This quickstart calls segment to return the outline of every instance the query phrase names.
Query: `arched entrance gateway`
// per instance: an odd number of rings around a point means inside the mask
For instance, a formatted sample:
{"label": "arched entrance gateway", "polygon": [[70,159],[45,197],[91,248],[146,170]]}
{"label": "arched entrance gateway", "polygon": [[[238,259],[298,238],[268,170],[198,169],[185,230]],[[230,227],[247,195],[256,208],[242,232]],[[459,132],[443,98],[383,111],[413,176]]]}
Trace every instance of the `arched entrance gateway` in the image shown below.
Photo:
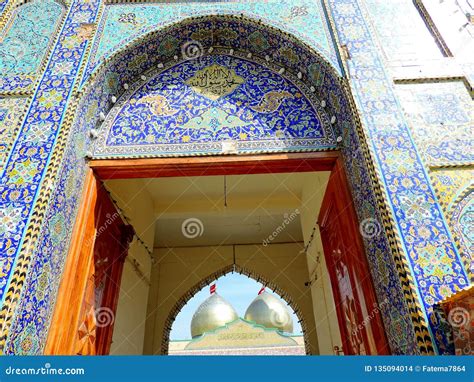
{"label": "arched entrance gateway", "polygon": [[[316,350],[311,348],[314,346],[315,331],[311,309],[302,309],[293,299],[290,293],[283,289],[278,285],[252,270],[234,264],[225,267],[214,272],[197,284],[193,285],[172,308],[167,317],[160,317],[164,328],[162,332],[161,349],[161,354],[167,354],[170,350],[170,333],[174,322],[182,309],[194,295],[208,285],[219,279],[223,276],[235,273],[247,276],[264,285],[278,294],[289,306],[296,315],[302,330],[305,350],[306,354],[311,354]],[[232,341],[226,341],[225,347],[231,345]],[[260,327],[255,332],[265,332]],[[307,317],[310,322],[310,328],[308,328]],[[246,266],[253,265],[246,261]],[[217,284],[213,284],[211,288],[215,288]],[[261,272],[265,274],[271,272]],[[229,348],[230,352],[232,352],[232,348]],[[255,340],[251,342],[260,342]],[[200,350],[204,348],[199,346]],[[263,287],[260,292],[264,291]],[[199,311],[199,307],[195,314]],[[220,349],[216,347],[213,349]]]}
{"label": "arched entrance gateway", "polygon": [[[60,187],[52,194],[52,188],[44,188],[38,202],[52,198],[57,209],[49,211],[44,229],[36,227],[31,237],[52,245],[53,268],[64,269],[56,280],[40,280],[44,300],[52,306],[48,317],[42,321],[41,338],[35,337],[34,345],[50,354],[108,354],[115,341],[118,324],[125,329],[132,319],[134,334],[141,338],[145,354],[166,354],[170,325],[180,308],[196,290],[221,273],[239,269],[281,291],[301,314],[308,354],[330,353],[336,345],[346,354],[374,354],[405,353],[416,347],[420,352],[432,353],[429,333],[419,318],[419,310],[413,290],[402,287],[407,276],[405,266],[392,241],[391,223],[377,183],[354,106],[343,76],[312,48],[292,36],[252,19],[239,16],[204,16],[186,20],[150,33],[122,49],[86,76],[68,118],[68,126],[59,137],[55,155],[64,158],[62,166],[47,174],[44,182],[58,176]],[[137,301],[120,295],[120,281],[128,251],[137,251],[132,265],[138,273],[142,264],[150,262],[151,273],[140,275],[146,295],[146,314],[133,321]],[[27,326],[9,338],[10,351],[20,352],[29,332]],[[185,234],[191,218],[206,235]],[[97,312],[107,312],[112,318],[102,323]]]}

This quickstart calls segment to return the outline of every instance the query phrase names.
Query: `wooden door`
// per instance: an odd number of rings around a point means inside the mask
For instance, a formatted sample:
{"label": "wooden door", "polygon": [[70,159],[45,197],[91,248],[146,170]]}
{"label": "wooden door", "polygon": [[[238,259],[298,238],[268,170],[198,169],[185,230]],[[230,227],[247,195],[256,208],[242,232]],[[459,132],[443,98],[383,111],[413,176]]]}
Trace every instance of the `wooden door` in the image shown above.
{"label": "wooden door", "polygon": [[124,261],[127,255],[129,244],[133,236],[133,228],[124,223],[101,183],[94,176],[91,171],[88,175],[81,207],[74,231],[71,247],[60,288],[46,347],[45,354],[105,355],[109,353],[112,337]]}
{"label": "wooden door", "polygon": [[389,350],[380,314],[380,310],[377,303],[361,237],[358,228],[357,218],[348,187],[342,163],[340,158],[336,163],[330,177],[326,193],[324,197],[318,221],[321,234],[326,262],[330,277],[342,341],[343,351],[346,355],[383,354],[388,354]]}

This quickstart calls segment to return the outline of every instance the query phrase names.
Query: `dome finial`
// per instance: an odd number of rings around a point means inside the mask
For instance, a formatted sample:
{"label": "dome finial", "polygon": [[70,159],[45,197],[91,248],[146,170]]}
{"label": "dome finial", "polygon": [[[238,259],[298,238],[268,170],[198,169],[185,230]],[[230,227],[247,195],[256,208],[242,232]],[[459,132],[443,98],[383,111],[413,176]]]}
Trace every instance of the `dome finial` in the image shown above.
{"label": "dome finial", "polygon": [[211,295],[215,293],[216,293],[216,283],[212,283],[214,284],[211,284],[210,289],[210,293]]}

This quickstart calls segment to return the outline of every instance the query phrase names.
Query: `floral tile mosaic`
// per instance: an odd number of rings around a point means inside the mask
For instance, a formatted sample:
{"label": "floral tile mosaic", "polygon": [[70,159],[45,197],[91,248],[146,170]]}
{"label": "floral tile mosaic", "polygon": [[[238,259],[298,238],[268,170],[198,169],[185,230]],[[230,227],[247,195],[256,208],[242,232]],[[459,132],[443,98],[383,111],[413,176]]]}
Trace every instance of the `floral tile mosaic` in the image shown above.
{"label": "floral tile mosaic", "polygon": [[[379,206],[365,163],[360,136],[355,132],[348,101],[341,89],[339,79],[318,56],[285,37],[280,39],[275,32],[243,20],[219,19],[197,21],[182,28],[147,39],[117,57],[98,73],[91,87],[79,101],[77,117],[66,136],[61,135],[65,115],[79,68],[84,62],[88,44],[88,35],[81,32],[83,24],[98,23],[100,0],[74,0],[66,19],[13,149],[0,180],[0,228],[9,235],[1,243],[2,272],[0,276],[1,296],[5,309],[15,296],[20,301],[8,321],[8,336],[2,339],[3,351],[8,354],[40,354],[44,346],[61,276],[86,166],[84,155],[90,148],[89,130],[97,125],[100,110],[109,110],[111,95],[120,95],[125,83],[134,83],[139,76],[164,59],[169,62],[177,53],[192,33],[213,29],[219,20],[219,31],[224,22],[230,31],[243,30],[233,39],[227,34],[217,36],[219,43],[228,46],[238,45],[266,62],[265,52],[270,49],[290,47],[294,54],[280,52],[277,57],[296,73],[297,66],[314,89],[315,96],[325,100],[328,115],[335,116],[334,136],[342,135],[341,146],[360,220],[371,217],[381,221]],[[352,88],[364,122],[364,133],[370,148],[404,250],[403,254],[412,281],[402,282],[386,236],[382,234],[365,242],[378,299],[392,301],[381,309],[385,327],[393,354],[410,354],[430,351],[418,323],[414,321],[405,298],[407,291],[415,293],[423,315],[431,329],[431,338],[439,353],[452,353],[449,340],[444,337],[432,313],[432,306],[446,295],[468,284],[467,276],[435,196],[380,56],[380,48],[374,40],[358,2],[354,0],[330,0],[329,4],[341,43],[347,46],[351,59],[348,64]],[[146,118],[171,117],[177,107],[156,96],[143,111]],[[262,111],[287,107],[284,92],[270,101],[262,92],[250,106]],[[245,76],[237,70],[232,80],[217,90],[222,97],[238,94],[238,87],[243,85]],[[33,226],[38,240],[27,258],[19,251],[26,228]],[[49,164],[59,171],[56,178],[48,179],[45,169],[52,156],[53,147],[58,141],[65,154]],[[195,98],[212,104],[216,89],[197,88]],[[42,182],[47,182],[40,190],[46,195],[35,206],[42,205],[41,215],[32,207]],[[324,123],[318,124],[310,111],[305,118],[312,118],[313,132],[323,132]],[[8,286],[20,282],[25,286],[19,291],[4,293]],[[195,86],[191,78],[176,76],[178,82],[188,81],[191,88]],[[133,136],[126,134],[119,139],[132,143]],[[284,91],[295,96],[295,89],[287,85]],[[195,67],[194,76],[203,71],[205,67]],[[208,5],[218,12],[222,5]],[[124,20],[134,20],[133,16],[126,16]],[[178,14],[172,19],[179,20],[182,15]],[[436,123],[445,116],[436,116]]]}
{"label": "floral tile mosaic", "polygon": [[[23,234],[31,218],[33,203],[45,174],[45,169],[52,153],[52,149],[58,135],[60,125],[63,119],[69,97],[86,45],[86,39],[77,34],[82,22],[93,22],[98,13],[99,0],[75,0],[71,6],[71,11],[61,32],[61,37],[54,48],[25,119],[0,179],[0,211],[2,234],[0,245],[2,273],[0,279],[0,297],[3,302],[10,299],[11,295],[5,296],[6,285],[12,280],[16,282],[27,277],[29,285],[16,293],[21,293],[27,306],[27,311],[18,310],[17,315],[9,317],[12,323],[22,322],[21,335],[23,340],[17,350],[17,354],[31,354],[40,351],[37,335],[43,329],[38,325],[46,323],[53,300],[48,300],[49,295],[42,290],[35,291],[34,286],[43,289],[50,283],[57,288],[62,270],[54,267],[55,251],[46,252],[48,247],[39,247],[38,252],[32,254],[32,261],[38,260],[30,267],[24,256],[17,256],[23,238]],[[55,72],[58,62],[72,62],[75,69],[68,73]],[[26,300],[37,302],[35,313],[31,312],[32,307]],[[54,226],[58,233],[63,232],[59,223]],[[19,342],[14,333],[12,345]],[[25,273],[17,271],[23,267]],[[39,6],[35,1],[31,6]],[[33,323],[32,316],[38,318]],[[3,337],[2,346],[7,338]],[[61,250],[58,245],[55,250]]]}
{"label": "floral tile mosaic", "polygon": [[45,55],[52,41],[53,35],[64,9],[62,5],[53,0],[34,0],[15,9],[9,22],[4,30],[0,47],[0,71],[2,75],[0,79],[0,92],[25,91],[31,91],[33,83]]}
{"label": "floral tile mosaic", "polygon": [[14,132],[20,122],[20,117],[24,114],[27,98],[9,97],[5,98],[0,98],[0,173],[3,172],[3,168],[9,149],[11,143],[12,145],[14,138]]}
{"label": "floral tile mosaic", "polygon": [[474,264],[473,260],[474,254],[474,169],[470,167],[437,169],[432,172],[431,176],[441,204],[444,208],[445,214],[451,229],[456,238],[460,253],[467,272],[473,281],[474,277]]}
{"label": "floral tile mosaic", "polygon": [[464,164],[474,164],[474,103],[462,81],[451,82],[416,84],[401,84],[396,86],[396,91],[407,117],[408,123],[419,151],[429,166]]}
{"label": "floral tile mosaic", "polygon": [[261,1],[208,3],[210,2],[196,2],[191,5],[182,3],[174,4],[113,4],[106,7],[100,23],[98,35],[94,43],[91,60],[88,71],[89,74],[97,64],[131,41],[151,31],[169,24],[191,17],[209,14],[242,14],[251,17],[288,32],[300,38],[319,52],[332,63],[335,68],[339,68],[339,64],[328,27],[325,21],[324,12],[320,1],[296,0],[263,0]]}
{"label": "floral tile mosaic", "polygon": [[108,119],[102,128],[94,153],[95,157],[124,155],[128,157],[202,153],[222,153],[221,141],[233,141],[240,152],[260,152],[264,150],[318,150],[336,147],[336,139],[331,128],[329,119],[323,109],[319,110],[305,99],[300,89],[284,78],[260,65],[248,61],[227,56],[215,55],[187,61],[172,67],[153,77],[144,84],[135,86],[125,93],[109,114]]}

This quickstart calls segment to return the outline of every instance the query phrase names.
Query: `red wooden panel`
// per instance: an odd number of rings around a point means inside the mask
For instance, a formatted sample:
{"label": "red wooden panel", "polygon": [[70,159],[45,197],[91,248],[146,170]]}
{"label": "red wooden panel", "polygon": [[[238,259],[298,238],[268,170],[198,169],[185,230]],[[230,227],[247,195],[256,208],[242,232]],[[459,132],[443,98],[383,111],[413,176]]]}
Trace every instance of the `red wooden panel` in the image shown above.
{"label": "red wooden panel", "polygon": [[358,227],[358,223],[341,160],[339,158],[332,172],[323,201],[318,221],[320,228],[326,262],[329,273],[334,296],[339,326],[343,343],[344,354],[389,354],[389,349],[378,306],[376,299],[368,265]]}

